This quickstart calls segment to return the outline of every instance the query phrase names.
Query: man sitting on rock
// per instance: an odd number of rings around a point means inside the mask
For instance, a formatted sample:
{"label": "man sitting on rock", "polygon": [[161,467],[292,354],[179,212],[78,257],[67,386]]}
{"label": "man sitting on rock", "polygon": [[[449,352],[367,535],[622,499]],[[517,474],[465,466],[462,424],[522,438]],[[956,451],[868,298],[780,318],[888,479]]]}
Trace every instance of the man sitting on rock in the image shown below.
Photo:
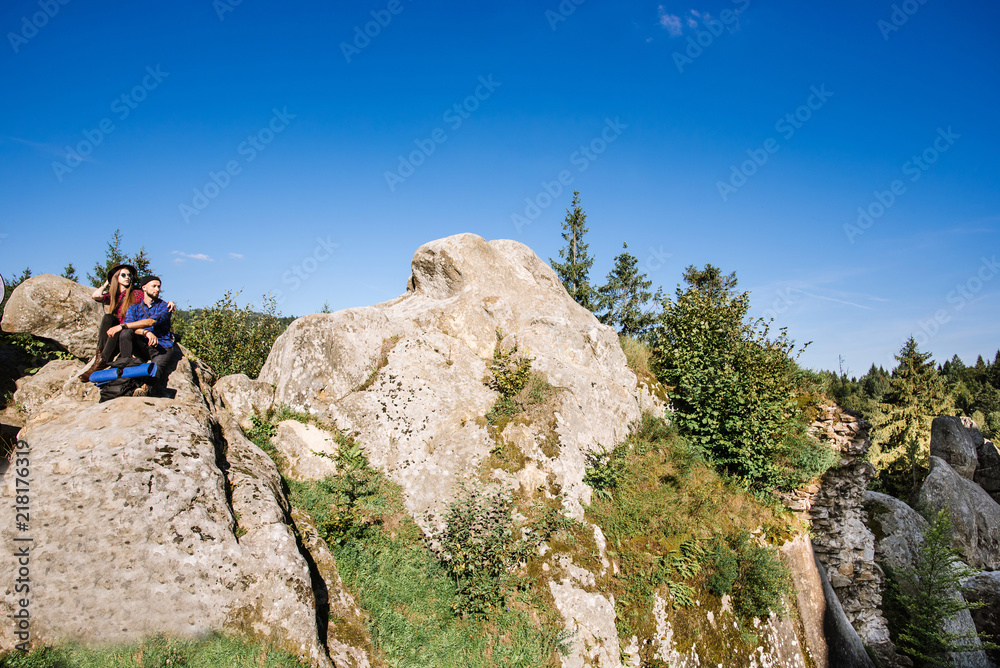
{"label": "man sitting on rock", "polygon": [[166,302],[160,299],[161,281],[158,276],[143,276],[139,282],[144,293],[144,300],[129,307],[125,317],[125,324],[119,335],[120,359],[136,358],[155,363],[158,371],[153,388],[147,382],[134,391],[133,396],[147,396],[151,391],[162,392],[166,386],[165,367],[174,351],[173,335],[170,331],[171,321],[171,314]]}

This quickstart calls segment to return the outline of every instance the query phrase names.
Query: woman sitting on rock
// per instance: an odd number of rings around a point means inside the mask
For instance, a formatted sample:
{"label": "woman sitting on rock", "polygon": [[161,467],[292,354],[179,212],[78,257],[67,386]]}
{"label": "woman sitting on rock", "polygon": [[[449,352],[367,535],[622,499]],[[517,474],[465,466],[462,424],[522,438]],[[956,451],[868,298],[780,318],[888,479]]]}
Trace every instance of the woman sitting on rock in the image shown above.
{"label": "woman sitting on rock", "polygon": [[[99,326],[96,358],[80,376],[81,381],[88,382],[91,372],[108,367],[118,354],[118,339],[116,335],[121,329],[129,307],[143,302],[144,296],[143,290],[133,286],[138,274],[135,267],[128,264],[119,264],[110,270],[104,283],[93,292],[92,297],[95,301],[102,302],[105,306],[105,313]],[[171,313],[176,308],[173,301],[167,303],[167,308]]]}

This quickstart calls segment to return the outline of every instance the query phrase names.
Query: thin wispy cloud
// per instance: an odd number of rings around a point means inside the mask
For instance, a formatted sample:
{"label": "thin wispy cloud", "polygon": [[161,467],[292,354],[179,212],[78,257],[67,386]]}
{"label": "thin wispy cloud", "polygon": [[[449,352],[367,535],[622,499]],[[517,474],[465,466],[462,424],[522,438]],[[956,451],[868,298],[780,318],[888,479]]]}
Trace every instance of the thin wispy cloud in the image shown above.
{"label": "thin wispy cloud", "polygon": [[[813,293],[800,289],[799,291],[803,294],[815,298],[825,300],[852,306],[866,310],[872,311],[876,310],[873,307],[867,306],[846,300],[821,295]],[[874,300],[878,298],[870,298]]]}
{"label": "thin wispy cloud", "polygon": [[178,251],[172,251],[172,254],[177,256],[173,261],[177,263],[182,263],[189,259],[210,262],[214,261],[212,258],[205,254],[200,253],[196,254],[191,254]]}
{"label": "thin wispy cloud", "polygon": [[[6,139],[23,144],[43,153],[57,157],[61,160],[65,160],[71,156],[66,152],[65,148],[60,147],[50,144],[41,143],[15,137],[8,137]],[[78,153],[74,153],[72,158],[85,162],[89,162],[93,163],[98,162],[88,155],[82,155]]]}
{"label": "thin wispy cloud", "polygon": [[236,259],[240,259],[238,260],[244,259],[244,255],[242,254],[230,252],[228,255],[231,258]]}

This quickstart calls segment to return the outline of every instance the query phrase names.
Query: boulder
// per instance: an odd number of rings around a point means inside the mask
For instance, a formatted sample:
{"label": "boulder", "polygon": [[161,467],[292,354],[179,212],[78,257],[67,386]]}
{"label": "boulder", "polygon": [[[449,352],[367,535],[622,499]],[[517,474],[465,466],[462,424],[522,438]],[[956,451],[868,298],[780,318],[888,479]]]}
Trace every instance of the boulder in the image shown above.
{"label": "boulder", "polygon": [[961,552],[965,561],[975,568],[994,569],[1000,568],[1000,505],[989,496],[979,485],[959,475],[942,459],[932,456],[930,460],[930,471],[918,493],[917,503],[935,512],[947,508],[950,514],[954,531],[954,544]]}
{"label": "boulder", "polygon": [[977,449],[978,466],[973,480],[989,494],[996,502],[1000,503],[1000,452],[992,441],[984,439]]}
{"label": "boulder", "polygon": [[[415,252],[407,292],[397,299],[374,306],[307,316],[294,321],[276,342],[260,374],[260,381],[276,386],[274,401],[330,420],[359,440],[371,462],[402,486],[408,511],[417,521],[445,507],[459,477],[473,475],[499,440],[512,439],[525,456],[523,470],[539,470],[542,480],[551,479],[551,493],[561,493],[569,513],[580,520],[592,490],[582,482],[585,466],[584,453],[598,445],[619,443],[645,409],[662,415],[665,405],[638,387],[636,377],[628,368],[616,333],[571,299],[552,269],[523,244],[507,240],[488,242],[473,234],[461,234],[426,244]],[[532,368],[556,389],[551,408],[533,424],[512,421],[507,432],[491,435],[485,417],[498,398],[484,383],[496,346],[515,346],[533,358]],[[498,469],[495,477],[523,486],[539,476],[508,477]]]}
{"label": "boulder", "polygon": [[69,381],[81,373],[85,365],[77,360],[54,360],[49,362],[33,375],[25,376],[17,380],[17,390],[14,395],[15,404],[19,406],[27,413],[34,412],[43,403],[62,390]]}
{"label": "boulder", "polygon": [[[91,385],[78,382],[76,365],[52,362],[22,389],[32,397],[16,451],[27,462],[17,462],[0,478],[0,487],[11,505],[18,494],[17,467],[30,468],[30,520],[17,527],[12,516],[0,527],[0,540],[10,555],[27,542],[32,580],[30,608],[32,645],[75,641],[87,644],[132,642],[152,633],[199,635],[209,632],[236,632],[271,643],[316,666],[331,667],[326,644],[364,666],[366,651],[327,633],[325,617],[319,619],[314,589],[323,591],[324,601],[342,600],[338,578],[325,583],[308,551],[301,549],[281,479],[273,462],[244,436],[235,420],[212,395],[213,373],[199,361],[178,355],[166,386],[172,398],[121,398],[100,404]],[[0,632],[0,649],[11,649],[18,641],[10,624]],[[13,580],[0,606],[8,617],[16,612]]]}
{"label": "boulder", "polygon": [[924,518],[903,501],[882,493],[868,491],[865,495],[865,508],[868,513],[869,524],[876,538],[876,557],[879,563],[898,570],[912,565],[917,555],[917,549],[921,542],[928,525]]}
{"label": "boulder", "polygon": [[275,388],[268,383],[250,379],[244,374],[233,374],[221,378],[214,384],[213,389],[216,395],[220,397],[224,405],[237,420],[244,430],[252,429],[253,424],[250,418],[255,415],[263,416],[272,408],[274,401]]}
{"label": "boulder", "polygon": [[310,424],[304,424],[295,420],[285,420],[277,424],[277,432],[272,442],[285,459],[284,473],[288,477],[295,480],[319,480],[336,473],[336,466],[333,457],[337,454],[339,447],[334,441],[330,433]]}
{"label": "boulder", "polygon": [[[988,634],[996,641],[1000,636],[1000,571],[984,571],[968,579],[963,582],[965,600],[971,603],[982,604],[979,608],[970,611],[978,633]],[[994,649],[986,652],[995,663],[1000,663],[1000,650]]]}
{"label": "boulder", "polygon": [[[913,567],[928,524],[922,516],[903,502],[890,496],[874,492],[867,492],[864,505],[869,512],[872,529],[876,536],[876,558],[881,567],[899,571]],[[949,654],[954,666],[965,668],[992,668],[992,664],[983,651],[979,651]],[[962,635],[976,632],[969,610],[962,610],[944,625],[944,631]],[[931,457],[942,466],[948,466],[946,462],[936,457]],[[951,470],[950,475],[960,480],[965,480]],[[957,588],[952,595],[956,597],[961,595]],[[978,639],[971,644],[979,644]]]}
{"label": "boulder", "polygon": [[982,438],[977,429],[973,434],[961,417],[951,416],[938,416],[933,419],[931,427],[930,454],[947,462],[956,473],[969,480],[973,480],[978,462],[976,436],[981,443]]}
{"label": "boulder", "polygon": [[56,275],[44,274],[26,280],[16,287],[7,302],[0,325],[4,331],[14,333],[26,333],[53,341],[81,360],[89,359],[96,353],[98,329],[103,313],[103,307],[91,298],[92,289]]}

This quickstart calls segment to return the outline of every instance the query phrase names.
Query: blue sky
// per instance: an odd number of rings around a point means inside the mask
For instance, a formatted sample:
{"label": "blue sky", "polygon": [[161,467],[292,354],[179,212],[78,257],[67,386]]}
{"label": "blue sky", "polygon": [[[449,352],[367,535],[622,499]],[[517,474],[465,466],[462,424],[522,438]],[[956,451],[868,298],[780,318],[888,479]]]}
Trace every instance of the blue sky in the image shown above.
{"label": "blue sky", "polygon": [[814,341],[799,360],[813,368],[837,368],[861,375],[871,363],[887,365],[911,333],[941,362],[956,353],[970,363],[1000,346],[1000,189],[998,185],[1000,43],[995,38],[1000,8],[995,2],[935,1],[807,3],[717,0],[670,2],[573,0],[489,5],[403,0],[345,3],[184,0],[168,3],[86,3],[81,0],[11,0],[0,9],[0,82],[0,273],[59,273],[68,261],[85,277],[117,226],[130,252],[144,245],[164,283],[164,296],[191,307],[211,304],[228,288],[257,303],[264,292],[278,292],[285,315],[377,303],[403,293],[413,251],[426,241],[461,232],[522,241],[544,259],[558,256],[562,220],[576,188],[588,215],[594,282],[601,284],[625,241],[655,284],[672,291],[686,265],[711,263],[736,274],[757,315],[771,316],[799,342]]}

